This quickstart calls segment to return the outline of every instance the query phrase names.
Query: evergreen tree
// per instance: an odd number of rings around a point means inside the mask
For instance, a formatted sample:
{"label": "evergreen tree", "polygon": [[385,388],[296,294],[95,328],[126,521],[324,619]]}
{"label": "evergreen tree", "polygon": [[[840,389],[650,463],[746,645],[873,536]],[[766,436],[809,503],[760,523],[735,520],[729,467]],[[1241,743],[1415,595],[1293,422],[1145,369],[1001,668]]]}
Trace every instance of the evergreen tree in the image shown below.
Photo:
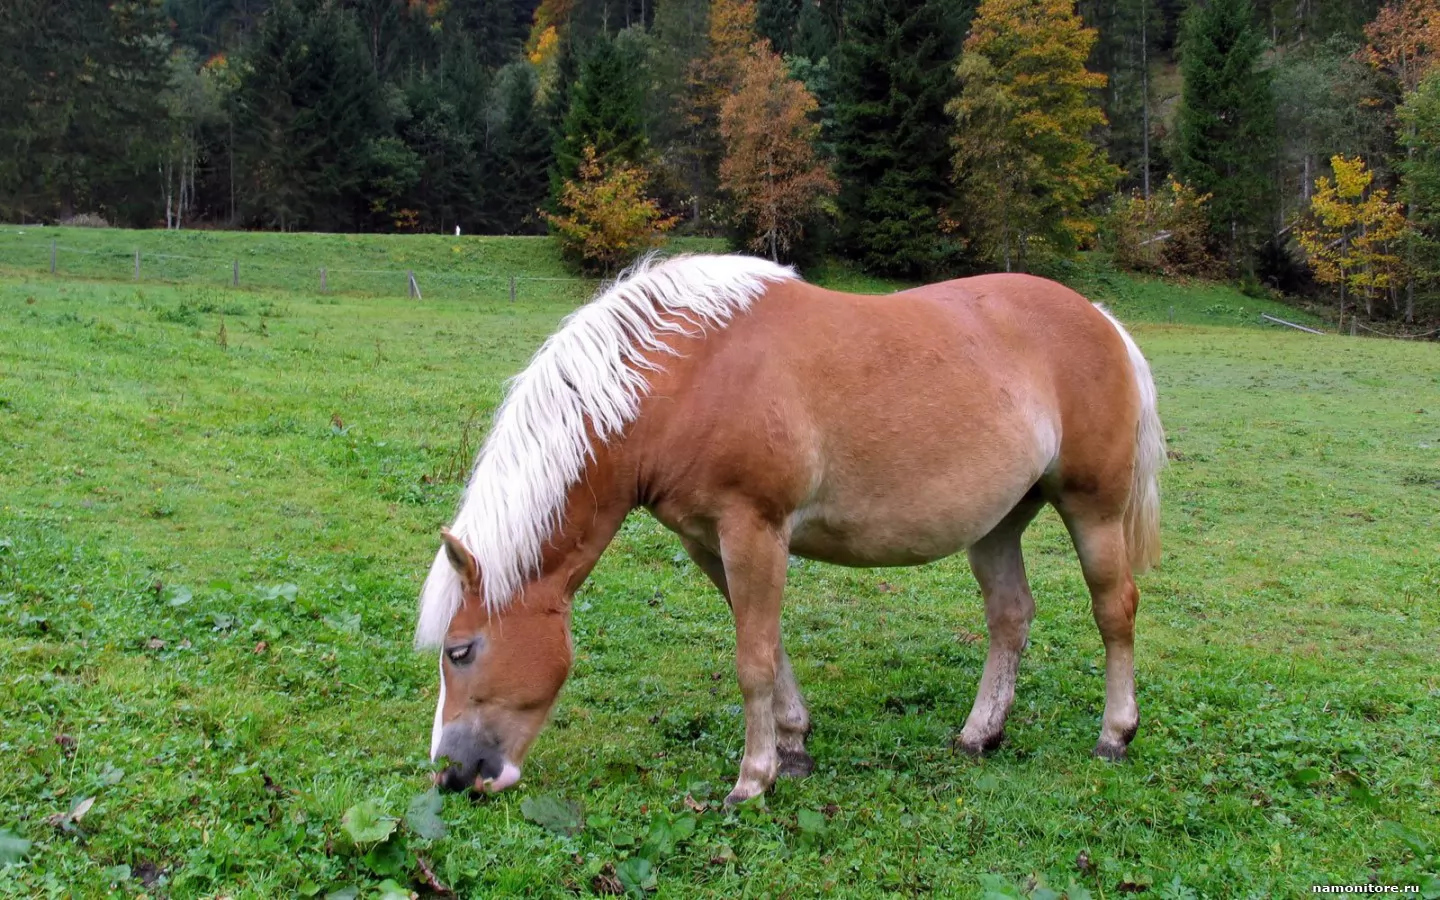
{"label": "evergreen tree", "polygon": [[800,11],[791,50],[795,55],[807,58],[816,63],[833,55],[836,40],[836,36],[830,21],[814,0],[803,0],[803,5]]}
{"label": "evergreen tree", "polygon": [[1201,194],[1210,194],[1211,235],[1229,251],[1233,265],[1236,253],[1267,220],[1273,194],[1275,114],[1270,72],[1260,66],[1265,41],[1253,24],[1250,0],[1212,0],[1206,5],[1193,10],[1186,21],[1181,51],[1183,86],[1174,151],[1174,167],[1181,180]]}
{"label": "evergreen tree", "polygon": [[393,163],[408,168],[408,161],[377,141],[388,134],[386,110],[382,107],[380,89],[353,14],[323,0],[301,6],[292,0],[280,0],[267,14],[249,51],[236,96],[237,179],[244,184],[242,214],[248,221],[282,229],[358,230],[371,218],[365,183],[376,176],[375,167]]}
{"label": "evergreen tree", "polygon": [[489,110],[485,100],[491,81],[472,45],[461,36],[452,36],[442,56],[442,64],[409,80],[405,88],[407,115],[398,128],[399,135],[421,163],[419,176],[403,206],[417,211],[422,225],[445,232],[460,224],[467,232],[495,231],[500,227],[491,214],[489,166],[484,146]]}
{"label": "evergreen tree", "polygon": [[[1398,113],[1402,125],[1401,140],[1408,153],[1400,165],[1403,176],[1402,191],[1414,233],[1413,244],[1407,254],[1420,281],[1432,287],[1440,282],[1440,70],[1422,81],[1407,98]],[[1406,296],[1405,319],[1414,322],[1415,314],[1413,285]]]}
{"label": "evergreen tree", "polygon": [[576,179],[586,146],[592,147],[601,163],[617,158],[633,164],[645,163],[648,152],[648,142],[643,129],[642,96],[633,73],[634,61],[624,53],[612,37],[598,36],[593,39],[581,65],[578,78],[571,88],[568,107],[564,117],[560,137],[555,147],[555,174],[552,186]]}
{"label": "evergreen tree", "polygon": [[951,153],[949,139],[953,123],[944,108],[955,92],[954,63],[959,54],[964,21],[957,0],[852,0],[836,67],[836,173],[841,186],[839,201],[842,246],[869,270],[906,276],[934,275],[951,269],[959,259],[957,243],[942,233],[942,211],[950,202]]}
{"label": "evergreen tree", "polygon": [[159,4],[148,0],[120,0],[109,4],[93,0],[58,3],[16,0],[0,10],[0,73],[7,88],[0,97],[0,211],[21,218],[61,219],[77,212],[96,212],[129,224],[149,224],[160,215],[162,188],[157,166],[167,139],[164,98],[169,76],[169,42]]}
{"label": "evergreen tree", "polygon": [[527,63],[515,63],[500,72],[496,92],[496,120],[490,154],[494,164],[492,172],[493,188],[489,205],[500,233],[533,233],[544,228],[538,213],[546,199],[549,186],[548,173],[551,162],[551,138],[537,105],[537,84],[533,69]]}
{"label": "evergreen tree", "polygon": [[768,40],[775,51],[783,56],[792,52],[793,40],[802,11],[803,0],[758,0],[756,7],[756,29],[759,36]]}
{"label": "evergreen tree", "polygon": [[1096,33],[1082,26],[1072,0],[982,0],[957,73],[963,88],[948,108],[956,118],[956,176],[964,203],[960,218],[977,242],[1009,270],[1017,262],[1023,265],[1030,244],[1037,241],[1068,254],[1095,231],[1085,207],[1100,193],[1111,188],[1121,173],[1089,139],[1106,121],[1093,93],[1105,85],[1105,76],[1087,71],[1084,66]]}

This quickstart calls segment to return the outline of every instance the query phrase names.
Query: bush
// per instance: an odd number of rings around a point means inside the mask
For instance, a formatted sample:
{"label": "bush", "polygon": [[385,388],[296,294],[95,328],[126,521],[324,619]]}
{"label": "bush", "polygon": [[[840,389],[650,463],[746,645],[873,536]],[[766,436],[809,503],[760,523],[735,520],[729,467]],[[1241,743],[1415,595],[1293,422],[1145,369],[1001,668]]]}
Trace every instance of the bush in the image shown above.
{"label": "bush", "polygon": [[80,213],[58,222],[63,226],[74,227],[107,228],[111,227],[107,220],[95,213]]}
{"label": "bush", "polygon": [[1212,276],[1219,273],[1220,265],[1210,252],[1206,206],[1211,195],[1198,195],[1195,190],[1179,182],[1172,177],[1163,188],[1146,199],[1134,194],[1117,197],[1107,220],[1114,260],[1122,268],[1171,276]]}
{"label": "bush", "polygon": [[658,203],[644,194],[645,176],[641,170],[618,160],[608,161],[598,159],[593,145],[584,148],[576,180],[565,181],[559,200],[561,215],[545,213],[545,217],[561,241],[562,255],[586,273],[596,274],[612,272],[627,264],[640,254],[659,245],[664,235],[679,220],[662,216]]}

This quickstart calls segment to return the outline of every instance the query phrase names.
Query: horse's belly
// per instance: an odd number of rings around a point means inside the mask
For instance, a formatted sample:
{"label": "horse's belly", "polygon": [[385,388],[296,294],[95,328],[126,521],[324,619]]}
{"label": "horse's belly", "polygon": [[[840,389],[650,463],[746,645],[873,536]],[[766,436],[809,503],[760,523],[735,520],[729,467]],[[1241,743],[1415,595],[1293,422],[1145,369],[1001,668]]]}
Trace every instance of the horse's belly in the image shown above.
{"label": "horse's belly", "polygon": [[923,502],[894,503],[874,500],[848,503],[832,501],[812,503],[791,514],[791,552],[806,558],[841,565],[864,567],[917,565],[950,556],[970,546],[990,531],[1019,498],[1007,503],[1003,501],[975,505],[964,502],[948,502],[943,498],[928,498]]}

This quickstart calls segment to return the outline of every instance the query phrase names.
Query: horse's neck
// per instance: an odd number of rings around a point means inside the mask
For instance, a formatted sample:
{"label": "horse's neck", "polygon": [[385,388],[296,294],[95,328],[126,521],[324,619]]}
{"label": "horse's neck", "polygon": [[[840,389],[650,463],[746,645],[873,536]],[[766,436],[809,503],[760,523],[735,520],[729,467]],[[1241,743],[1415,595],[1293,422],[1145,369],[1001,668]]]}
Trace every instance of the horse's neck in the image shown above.
{"label": "horse's neck", "polygon": [[600,448],[576,484],[571,487],[562,521],[547,541],[541,564],[543,579],[551,581],[567,597],[580,587],[620,529],[629,511],[637,505],[633,477],[624,477],[625,468],[607,448]]}

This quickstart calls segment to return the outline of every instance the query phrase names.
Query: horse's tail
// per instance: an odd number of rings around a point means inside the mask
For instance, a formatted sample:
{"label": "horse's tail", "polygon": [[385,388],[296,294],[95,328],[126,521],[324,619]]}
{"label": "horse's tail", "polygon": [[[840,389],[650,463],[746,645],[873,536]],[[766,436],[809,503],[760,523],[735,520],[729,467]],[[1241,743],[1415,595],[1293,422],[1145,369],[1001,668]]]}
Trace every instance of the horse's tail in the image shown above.
{"label": "horse's tail", "polygon": [[1167,448],[1162,424],[1157,410],[1157,394],[1148,362],[1126,329],[1107,311],[1100,307],[1125,342],[1132,371],[1140,401],[1131,492],[1125,515],[1125,527],[1131,565],[1134,572],[1144,572],[1157,563],[1160,557],[1160,499],[1158,477],[1167,460]]}

